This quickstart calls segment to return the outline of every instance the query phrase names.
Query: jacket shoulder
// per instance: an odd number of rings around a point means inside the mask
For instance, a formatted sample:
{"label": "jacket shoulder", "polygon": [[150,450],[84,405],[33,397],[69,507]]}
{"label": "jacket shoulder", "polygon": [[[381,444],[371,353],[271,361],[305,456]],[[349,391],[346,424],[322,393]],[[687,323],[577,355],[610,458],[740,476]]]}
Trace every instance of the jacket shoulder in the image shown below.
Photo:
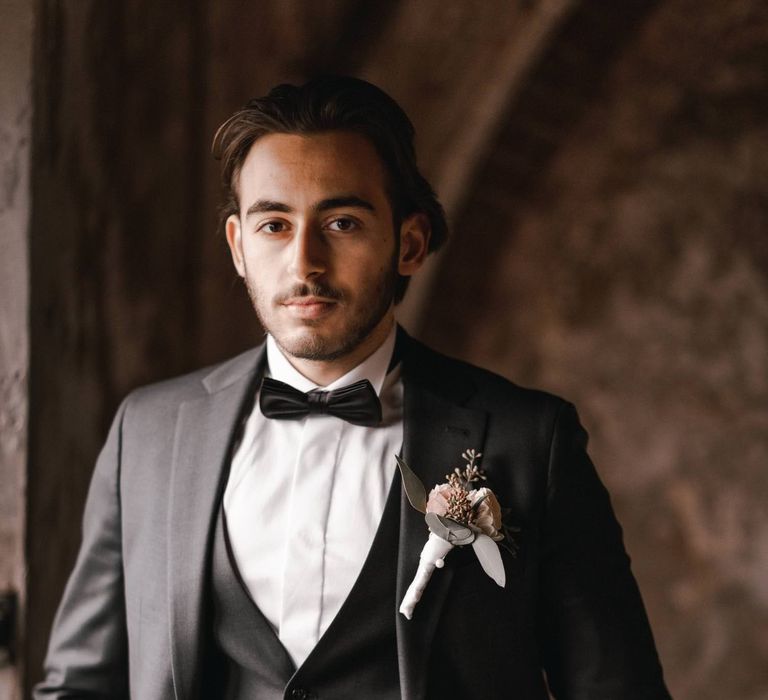
{"label": "jacket shoulder", "polygon": [[263,344],[222,362],[207,366],[182,375],[139,387],[130,392],[124,401],[128,411],[143,410],[174,410],[179,404],[211,394],[235,382],[252,376],[259,369]]}
{"label": "jacket shoulder", "polygon": [[436,351],[413,339],[409,360],[411,364],[411,372],[430,377],[430,382],[437,392],[446,387],[463,389],[468,395],[467,404],[481,404],[489,408],[515,410],[538,414],[544,413],[556,416],[569,402],[561,397],[543,390],[521,386],[508,378],[487,369]]}

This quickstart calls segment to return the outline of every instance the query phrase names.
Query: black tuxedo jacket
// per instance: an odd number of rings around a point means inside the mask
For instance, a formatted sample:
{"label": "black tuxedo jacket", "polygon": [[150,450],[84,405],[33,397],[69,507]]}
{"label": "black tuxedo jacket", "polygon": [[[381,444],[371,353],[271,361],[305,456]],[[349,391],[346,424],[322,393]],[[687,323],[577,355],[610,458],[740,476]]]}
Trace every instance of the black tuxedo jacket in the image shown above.
{"label": "black tuxedo jacket", "polygon": [[[668,698],[648,622],[609,499],[585,451],[587,437],[571,405],[552,395],[519,387],[494,374],[436,353],[399,331],[404,389],[404,457],[428,489],[442,481],[468,447],[483,453],[481,464],[511,523],[518,527],[516,557],[502,553],[508,579],[503,590],[484,574],[470,547],[450,552],[445,568],[435,573],[410,622],[394,610],[401,693],[406,700],[429,698],[543,698],[542,673],[558,700],[656,700]],[[263,364],[263,345],[216,367],[135,391],[122,403],[95,469],[85,511],[82,547],[55,620],[46,663],[46,678],[35,690],[35,698],[121,698],[186,700],[197,697],[209,606],[204,583],[210,562],[212,535],[234,440],[251,406]],[[414,574],[427,533],[422,515],[410,507],[403,496],[400,512],[396,598],[398,605]]]}

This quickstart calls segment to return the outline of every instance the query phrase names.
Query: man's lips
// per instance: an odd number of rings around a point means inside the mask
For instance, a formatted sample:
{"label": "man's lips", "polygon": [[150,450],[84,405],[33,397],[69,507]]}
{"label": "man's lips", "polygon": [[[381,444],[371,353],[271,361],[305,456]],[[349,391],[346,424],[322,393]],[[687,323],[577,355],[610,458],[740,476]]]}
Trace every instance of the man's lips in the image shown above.
{"label": "man's lips", "polygon": [[298,318],[317,318],[325,314],[336,304],[336,300],[320,297],[298,297],[281,302],[281,305],[285,307],[289,313]]}

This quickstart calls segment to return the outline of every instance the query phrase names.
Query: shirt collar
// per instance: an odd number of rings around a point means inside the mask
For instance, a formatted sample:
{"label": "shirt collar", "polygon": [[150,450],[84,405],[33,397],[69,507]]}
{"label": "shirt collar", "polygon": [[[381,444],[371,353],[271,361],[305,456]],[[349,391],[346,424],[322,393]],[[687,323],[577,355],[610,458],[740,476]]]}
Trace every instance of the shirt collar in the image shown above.
{"label": "shirt collar", "polygon": [[296,370],[286,357],[271,334],[267,335],[266,347],[269,375],[276,380],[284,382],[305,393],[315,389],[320,389],[328,391],[366,379],[370,382],[377,394],[380,394],[385,380],[394,349],[396,337],[396,324],[393,323],[390,332],[383,342],[368,358],[345,374],[324,387],[317,385]]}

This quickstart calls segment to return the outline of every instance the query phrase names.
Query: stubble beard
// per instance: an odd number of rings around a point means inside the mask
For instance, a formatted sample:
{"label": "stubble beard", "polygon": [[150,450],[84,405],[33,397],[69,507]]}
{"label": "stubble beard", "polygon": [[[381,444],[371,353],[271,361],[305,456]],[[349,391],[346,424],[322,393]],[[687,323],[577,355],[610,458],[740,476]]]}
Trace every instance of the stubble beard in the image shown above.
{"label": "stubble beard", "polygon": [[[366,286],[359,296],[360,306],[346,323],[338,337],[324,337],[321,332],[305,333],[294,339],[284,337],[272,328],[265,312],[270,306],[278,304],[280,299],[295,298],[306,296],[318,296],[332,299],[343,308],[348,300],[342,291],[321,283],[301,284],[273,299],[265,298],[254,285],[246,268],[245,284],[254,309],[263,328],[271,335],[284,353],[294,358],[315,361],[333,361],[348,355],[367,339],[387,313],[394,299],[398,275],[398,251],[395,252],[390,264],[372,284]],[[304,322],[306,330],[322,325],[322,319],[316,323],[309,319]]]}

